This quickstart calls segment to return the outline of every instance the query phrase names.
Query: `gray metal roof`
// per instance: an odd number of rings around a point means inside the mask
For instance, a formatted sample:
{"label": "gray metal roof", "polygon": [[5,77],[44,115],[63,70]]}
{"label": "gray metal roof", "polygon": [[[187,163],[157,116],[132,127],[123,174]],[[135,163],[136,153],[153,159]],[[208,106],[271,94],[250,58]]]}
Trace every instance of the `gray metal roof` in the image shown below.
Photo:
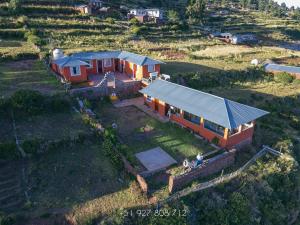
{"label": "gray metal roof", "polygon": [[75,57],[82,60],[101,59],[108,58],[117,58],[128,61],[135,64],[142,66],[144,65],[148,65],[163,64],[163,62],[149,58],[149,57],[125,51],[105,51],[101,52],[84,52],[76,53],[72,54],[72,57]]}
{"label": "gray metal roof", "polygon": [[53,61],[56,64],[60,67],[72,66],[89,65],[88,63],[78,59],[79,58],[69,57],[71,56],[67,56],[60,58]]}
{"label": "gray metal roof", "polygon": [[281,72],[285,72],[295,74],[300,74],[300,67],[292,66],[281,65],[275,64],[266,64],[265,66],[265,70],[269,72],[276,71]]}
{"label": "gray metal roof", "polygon": [[198,116],[222,126],[231,129],[237,128],[241,125],[252,121],[269,113],[268,112],[249,106],[242,104],[223,98],[210,94],[193,89],[173,83],[164,80],[158,79],[140,91],[142,93],[161,100],[173,106]]}
{"label": "gray metal roof", "polygon": [[150,57],[140,55],[133,53],[125,51],[123,51],[119,54],[118,58],[124,60],[128,61],[141,66],[146,65],[152,65],[159,64],[163,64],[163,62],[149,58]]}
{"label": "gray metal roof", "polygon": [[109,58],[118,58],[118,57],[121,52],[122,51],[103,51],[101,52],[81,52],[72,54],[71,56],[74,57],[78,58],[82,60],[102,59]]}

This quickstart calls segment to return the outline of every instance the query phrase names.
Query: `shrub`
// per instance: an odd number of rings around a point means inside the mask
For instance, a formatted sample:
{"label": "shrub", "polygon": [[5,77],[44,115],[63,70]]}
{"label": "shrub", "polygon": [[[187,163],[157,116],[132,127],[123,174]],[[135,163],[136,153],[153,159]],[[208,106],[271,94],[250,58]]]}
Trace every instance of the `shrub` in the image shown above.
{"label": "shrub", "polygon": [[24,151],[28,154],[37,154],[38,150],[39,151],[41,143],[40,140],[36,139],[32,139],[34,140],[26,140],[22,143],[22,147]]}
{"label": "shrub", "polygon": [[105,23],[106,22],[110,24],[115,24],[115,20],[116,19],[109,17],[105,19]]}
{"label": "shrub", "polygon": [[220,144],[219,143],[219,138],[218,137],[214,137],[211,142],[216,145]]}
{"label": "shrub", "polygon": [[129,21],[130,24],[133,25],[138,25],[139,24],[139,20],[138,19],[134,17],[135,18],[131,18]]}
{"label": "shrub", "polygon": [[44,100],[45,100],[44,96],[40,94],[40,92],[32,90],[20,90],[16,92],[15,92],[11,98],[10,100],[13,108],[18,111],[23,112],[27,114],[34,115],[41,113],[44,109]]}
{"label": "shrub", "polygon": [[133,25],[130,29],[130,33],[136,35],[140,34],[142,30],[139,26],[134,25],[134,27]]}
{"label": "shrub", "polygon": [[289,74],[284,72],[282,73],[278,73],[280,74],[275,75],[275,80],[280,82],[286,84],[292,83],[295,78]]}
{"label": "shrub", "polygon": [[5,143],[0,143],[0,159],[11,160],[18,159],[19,157],[19,155],[16,144],[12,142],[7,142]]}
{"label": "shrub", "polygon": [[48,108],[48,110],[56,113],[63,112],[65,112],[69,110],[71,106],[69,100],[61,96],[57,95],[50,97],[46,103],[46,105]]}

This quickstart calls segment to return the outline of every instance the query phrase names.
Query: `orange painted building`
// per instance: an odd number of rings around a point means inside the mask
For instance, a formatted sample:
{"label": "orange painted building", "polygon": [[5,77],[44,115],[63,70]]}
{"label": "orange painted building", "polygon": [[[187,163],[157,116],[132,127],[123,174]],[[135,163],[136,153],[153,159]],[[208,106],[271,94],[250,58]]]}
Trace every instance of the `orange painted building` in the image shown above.
{"label": "orange painted building", "polygon": [[229,149],[251,143],[254,132],[255,120],[260,117],[269,113],[259,109],[206,93],[202,92],[176,84],[163,80],[158,79],[140,91],[140,92],[144,94],[144,103],[162,116],[169,117],[170,120],[178,124],[191,130],[209,141],[216,143],[221,147]]}
{"label": "orange painted building", "polygon": [[[144,78],[148,78],[151,73],[160,74],[160,65],[162,62],[151,58],[133,53],[122,51],[108,51],[106,52],[86,52],[76,53],[70,56],[64,56],[57,59],[52,59],[51,66],[52,70],[61,75],[67,80],[72,83],[88,81],[89,79],[89,75],[102,75],[107,72],[118,72],[127,74],[131,78],[135,80],[141,80]],[[76,76],[75,77],[73,72],[75,72]]]}

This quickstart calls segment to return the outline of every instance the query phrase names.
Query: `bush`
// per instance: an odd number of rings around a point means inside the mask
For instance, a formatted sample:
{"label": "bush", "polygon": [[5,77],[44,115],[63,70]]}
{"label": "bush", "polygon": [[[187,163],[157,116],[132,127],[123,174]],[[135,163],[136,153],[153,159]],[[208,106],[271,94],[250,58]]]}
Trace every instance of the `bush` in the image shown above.
{"label": "bush", "polygon": [[211,142],[216,145],[220,144],[219,143],[219,138],[218,137],[214,137]]}
{"label": "bush", "polygon": [[139,20],[138,19],[134,17],[135,18],[131,18],[129,21],[130,24],[133,25],[138,25],[139,24]]}
{"label": "bush", "polygon": [[115,24],[115,20],[116,19],[109,17],[105,19],[105,23],[106,22],[110,24]]}
{"label": "bush", "polygon": [[46,103],[46,104],[48,111],[51,111],[55,113],[64,112],[65,112],[69,110],[71,106],[69,100],[61,96],[57,95],[50,97]]}
{"label": "bush", "polygon": [[282,83],[287,84],[291,83],[293,82],[295,78],[291,75],[287,73],[283,72],[284,73],[280,73],[276,75],[275,76],[275,80]]}
{"label": "bush", "polygon": [[14,225],[16,223],[16,219],[12,216],[7,216],[3,213],[0,213],[0,225]]}
{"label": "bush", "polygon": [[24,112],[25,114],[34,115],[38,114],[44,111],[45,104],[44,106],[45,99],[44,96],[40,94],[40,92],[32,90],[20,90],[16,92],[15,92],[11,98],[10,101],[12,106],[15,110],[20,112]]}
{"label": "bush", "polygon": [[0,143],[0,159],[8,160],[12,160],[20,158],[19,157],[19,155],[16,144],[12,142],[8,142],[4,143]]}
{"label": "bush", "polygon": [[37,154],[38,150],[39,151],[41,143],[40,140],[36,139],[32,139],[34,140],[26,140],[22,143],[22,147],[24,151],[28,154]]}

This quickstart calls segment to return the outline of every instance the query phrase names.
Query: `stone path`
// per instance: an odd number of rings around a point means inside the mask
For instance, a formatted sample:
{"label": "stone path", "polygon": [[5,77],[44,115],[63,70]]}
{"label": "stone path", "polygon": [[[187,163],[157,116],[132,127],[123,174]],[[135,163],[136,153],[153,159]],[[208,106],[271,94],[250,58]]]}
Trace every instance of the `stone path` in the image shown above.
{"label": "stone path", "polygon": [[161,116],[159,113],[153,110],[144,104],[144,100],[143,97],[139,97],[137,98],[127,99],[120,101],[114,103],[113,105],[117,108],[125,107],[130,106],[134,106],[136,107],[147,114],[151,117],[165,123],[169,121],[169,118]]}

